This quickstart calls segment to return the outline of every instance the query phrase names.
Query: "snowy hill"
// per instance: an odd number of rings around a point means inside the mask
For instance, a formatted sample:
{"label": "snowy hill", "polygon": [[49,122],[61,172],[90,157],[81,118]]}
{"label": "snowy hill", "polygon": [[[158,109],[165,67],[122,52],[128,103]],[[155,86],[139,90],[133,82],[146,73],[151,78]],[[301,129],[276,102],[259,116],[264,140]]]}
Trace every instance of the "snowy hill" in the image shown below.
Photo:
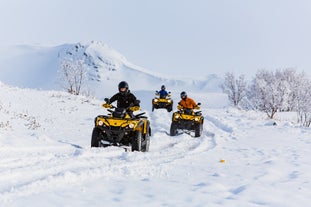
{"label": "snowy hill", "polygon": [[[59,70],[61,62],[66,59],[81,60],[87,65],[88,71],[87,81],[84,89],[100,98],[105,94],[110,95],[115,92],[115,88],[120,81],[124,80],[128,81],[132,90],[158,90],[161,85],[165,84],[169,90],[178,92],[188,89],[203,90],[207,92],[220,92],[219,84],[222,82],[222,79],[213,74],[207,77],[201,77],[198,79],[191,77],[180,79],[173,77],[167,77],[163,74],[159,74],[145,69],[130,63],[127,59],[104,43],[94,41],[89,43],[66,44],[54,47],[22,46],[11,47],[1,51],[0,64],[1,69],[0,76],[0,81],[9,84],[20,87],[54,90],[60,90],[61,86],[59,78]],[[113,92],[106,89],[114,88]],[[176,70],[176,75],[181,76]]]}

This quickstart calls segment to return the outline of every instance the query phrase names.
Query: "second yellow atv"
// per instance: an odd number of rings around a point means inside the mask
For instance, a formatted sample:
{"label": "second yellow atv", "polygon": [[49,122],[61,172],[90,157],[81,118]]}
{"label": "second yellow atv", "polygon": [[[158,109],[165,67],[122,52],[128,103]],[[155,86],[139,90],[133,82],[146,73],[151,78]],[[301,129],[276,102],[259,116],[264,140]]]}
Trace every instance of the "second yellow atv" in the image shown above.
{"label": "second yellow atv", "polygon": [[133,112],[138,110],[141,108],[138,106],[134,106],[127,108],[117,108],[109,103],[104,103],[103,107],[107,109],[110,114],[106,115],[100,115],[95,118],[95,126],[93,130],[91,142],[91,147],[98,147],[119,146],[125,148],[125,150],[137,151],[141,151],[145,152],[149,151],[149,148],[151,132],[150,123],[146,116],[142,116],[145,112],[134,115]]}
{"label": "second yellow atv", "polygon": [[157,90],[155,94],[156,96],[156,97],[152,99],[152,111],[154,111],[154,109],[164,108],[169,112],[171,112],[173,107],[173,100],[169,97],[171,97],[170,91],[166,97],[161,97],[158,92]]}
{"label": "second yellow atv", "polygon": [[[201,111],[195,111],[192,109],[184,109],[179,105],[177,106],[178,110],[179,111],[174,112],[172,116],[172,121],[170,129],[170,136],[174,136],[178,134],[178,130],[183,130],[190,131],[188,132],[194,131],[194,137],[200,137],[203,130],[203,126],[204,118],[202,115]],[[196,109],[196,110],[200,109],[199,105]],[[200,103],[197,104],[200,105]]]}

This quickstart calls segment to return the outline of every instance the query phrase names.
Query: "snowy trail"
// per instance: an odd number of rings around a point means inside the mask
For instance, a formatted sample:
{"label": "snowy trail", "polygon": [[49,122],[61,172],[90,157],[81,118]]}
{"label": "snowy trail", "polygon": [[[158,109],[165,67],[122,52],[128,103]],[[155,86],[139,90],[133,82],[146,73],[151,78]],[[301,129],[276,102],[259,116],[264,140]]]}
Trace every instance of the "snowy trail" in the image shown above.
{"label": "snowy trail", "polygon": [[169,136],[170,130],[170,126],[173,112],[169,113],[165,110],[159,109],[153,112],[150,115],[153,127],[155,132],[152,140],[155,144],[156,148],[163,139],[166,146],[160,144],[161,148],[157,148],[157,151],[162,151],[166,149],[169,150],[165,153],[170,153],[171,150],[173,154],[174,153],[181,153],[177,149],[181,149],[183,154],[190,154],[204,152],[211,148],[211,147],[215,145],[215,141],[213,138],[213,134],[205,130],[207,127],[205,122],[203,126],[204,130],[200,138],[195,138],[186,133],[183,133],[177,136],[173,137]]}
{"label": "snowy trail", "polygon": [[[209,136],[208,132],[204,132],[201,138],[193,138],[187,134],[183,134],[172,138],[168,135],[171,117],[171,113],[164,111],[157,110],[149,114],[151,119],[153,134],[150,147],[150,152],[146,153],[127,153],[122,149],[117,148],[101,149],[91,149],[88,147],[81,148],[73,143],[57,141],[50,141],[54,138],[48,139],[46,146],[34,147],[22,147],[18,148],[8,147],[2,149],[1,154],[6,156],[2,158],[0,164],[6,168],[1,168],[0,189],[1,200],[9,200],[17,195],[22,196],[26,196],[35,192],[46,191],[53,185],[53,188],[60,187],[65,183],[72,185],[76,183],[90,182],[104,177],[127,176],[138,174],[143,177],[159,177],[166,176],[170,168],[170,164],[199,154],[204,153],[216,146],[215,138]],[[209,126],[205,123],[204,128],[208,128],[211,130]]]}

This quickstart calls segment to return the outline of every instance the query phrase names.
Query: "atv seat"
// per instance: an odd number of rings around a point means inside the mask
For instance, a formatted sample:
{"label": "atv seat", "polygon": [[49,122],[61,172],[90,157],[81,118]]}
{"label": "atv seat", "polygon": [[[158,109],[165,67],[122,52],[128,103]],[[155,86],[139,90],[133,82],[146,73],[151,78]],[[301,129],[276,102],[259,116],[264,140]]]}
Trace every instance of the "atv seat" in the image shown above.
{"label": "atv seat", "polygon": [[115,108],[115,109],[112,115],[114,116],[112,117],[119,118],[124,118],[126,114],[126,110],[123,108]]}

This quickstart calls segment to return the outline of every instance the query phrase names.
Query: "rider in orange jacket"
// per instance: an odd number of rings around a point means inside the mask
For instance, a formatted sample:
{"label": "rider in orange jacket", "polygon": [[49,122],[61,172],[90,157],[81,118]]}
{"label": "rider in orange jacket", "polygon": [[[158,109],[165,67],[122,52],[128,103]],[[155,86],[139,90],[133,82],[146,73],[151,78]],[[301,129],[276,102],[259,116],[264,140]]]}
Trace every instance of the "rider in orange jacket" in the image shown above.
{"label": "rider in orange jacket", "polygon": [[181,91],[180,98],[181,96],[181,101],[178,103],[181,107],[182,109],[187,110],[192,110],[197,108],[198,106],[196,102],[192,99],[188,97],[187,98],[187,94],[184,90],[182,93]]}

